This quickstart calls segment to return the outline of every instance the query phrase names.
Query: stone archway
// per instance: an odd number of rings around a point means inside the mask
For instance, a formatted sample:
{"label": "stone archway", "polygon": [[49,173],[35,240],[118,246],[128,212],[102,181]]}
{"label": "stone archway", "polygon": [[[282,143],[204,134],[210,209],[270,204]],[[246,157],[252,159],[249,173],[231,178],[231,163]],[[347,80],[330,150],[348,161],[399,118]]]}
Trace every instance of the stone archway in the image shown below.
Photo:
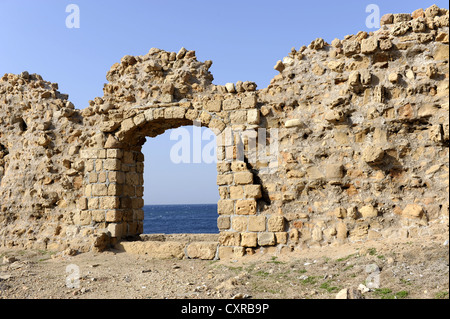
{"label": "stone archway", "polygon": [[[87,164],[85,168],[85,196],[81,200],[81,211],[77,221],[79,226],[85,225],[107,234],[112,244],[129,237],[135,237],[143,233],[143,173],[144,157],[140,150],[147,137],[156,137],[167,130],[198,123],[212,130],[217,135],[217,151],[219,162],[217,166],[217,182],[221,199],[218,203],[218,227],[220,231],[220,244],[233,250],[237,247],[258,247],[258,242],[267,245],[276,245],[275,235],[272,231],[270,238],[258,237],[258,233],[266,231],[266,216],[258,217],[257,201],[261,196],[261,185],[255,183],[254,175],[246,162],[246,157],[239,153],[238,141],[231,131],[257,129],[260,121],[259,111],[257,107],[256,85],[248,82],[239,94],[224,94],[211,84],[212,77],[207,70],[210,66],[208,62],[203,63],[197,62],[193,53],[182,49],[175,57],[163,51],[154,50],[144,57],[126,57],[108,73],[110,83],[105,86],[106,97],[94,101],[91,110],[96,113],[91,115],[98,129],[91,139],[90,147],[80,151]],[[186,65],[191,66],[187,72]],[[147,83],[143,79],[154,82]]]}

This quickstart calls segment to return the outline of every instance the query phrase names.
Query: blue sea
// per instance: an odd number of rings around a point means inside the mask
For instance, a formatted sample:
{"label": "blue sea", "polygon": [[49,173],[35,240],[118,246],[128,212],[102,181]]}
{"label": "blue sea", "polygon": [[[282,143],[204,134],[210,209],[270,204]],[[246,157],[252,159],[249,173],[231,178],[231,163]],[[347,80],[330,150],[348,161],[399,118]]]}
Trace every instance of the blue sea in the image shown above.
{"label": "blue sea", "polygon": [[219,232],[217,225],[217,204],[199,204],[197,205],[150,205],[144,206],[144,234],[180,234],[184,233],[191,234],[218,234]]}

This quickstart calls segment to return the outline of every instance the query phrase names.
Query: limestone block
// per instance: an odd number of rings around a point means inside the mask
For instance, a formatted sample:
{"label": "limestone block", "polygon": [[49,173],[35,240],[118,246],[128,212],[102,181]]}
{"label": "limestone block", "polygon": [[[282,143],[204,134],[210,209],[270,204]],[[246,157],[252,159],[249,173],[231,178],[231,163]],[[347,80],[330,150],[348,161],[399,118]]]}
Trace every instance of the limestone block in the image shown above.
{"label": "limestone block", "polygon": [[251,172],[247,172],[243,171],[245,172],[236,172],[234,175],[234,183],[237,185],[244,185],[253,183],[253,175]]}
{"label": "limestone block", "polygon": [[101,197],[100,200],[100,208],[103,209],[115,209],[120,208],[120,198],[118,197]]}
{"label": "limestone block", "polygon": [[274,215],[268,218],[268,231],[271,232],[283,232],[285,227],[285,218],[282,216]]}
{"label": "limestone block", "polygon": [[236,99],[227,99],[229,100],[224,100],[222,104],[223,108],[223,110],[228,111],[232,110],[236,110],[240,108],[240,100]]}
{"label": "limestone block", "polygon": [[207,125],[208,125],[212,117],[212,115],[207,112],[203,111],[200,116],[200,118],[199,118],[202,124]]}
{"label": "limestone block", "polygon": [[247,164],[245,162],[241,161],[233,161],[231,164],[231,170],[234,172],[239,172],[246,171],[247,169]]}
{"label": "limestone block", "polygon": [[448,62],[449,58],[449,45],[447,44],[441,44],[437,45],[433,55],[435,60],[438,61],[447,60]]}
{"label": "limestone block", "polygon": [[219,200],[218,203],[218,214],[221,215],[233,215],[234,213],[234,201],[232,200]]}
{"label": "limestone block", "polygon": [[141,113],[137,115],[133,118],[133,121],[136,126],[140,126],[144,124],[146,121],[145,114],[143,113]]}
{"label": "limestone block", "polygon": [[415,204],[408,204],[402,212],[402,216],[405,217],[415,219],[421,219],[424,215],[425,213],[423,207],[419,205]]}
{"label": "limestone block", "polygon": [[[92,217],[92,221],[97,223],[101,223],[106,221],[106,215],[104,210],[93,210],[92,212],[91,210]],[[120,221],[122,220],[118,220],[116,221]]]}
{"label": "limestone block", "polygon": [[125,181],[125,173],[118,171],[111,171],[113,172],[108,172],[108,178],[110,183],[112,183],[123,184]]}
{"label": "limestone block", "polygon": [[385,155],[385,152],[381,146],[371,146],[366,148],[363,152],[362,157],[365,162],[371,164],[376,164],[381,163]]}
{"label": "limestone block", "polygon": [[123,151],[120,149],[108,149],[107,152],[107,158],[112,159],[118,159],[122,158],[123,154]]}
{"label": "limestone block", "polygon": [[[249,96],[242,98],[241,103],[241,107],[245,109],[249,109],[254,108],[257,106],[257,97],[255,96]],[[260,123],[256,123],[254,124],[258,124]]]}
{"label": "limestone block", "polygon": [[147,241],[141,242],[122,242],[115,247],[119,250],[124,251],[130,254],[140,255],[144,255],[148,258],[155,259],[183,259],[185,256],[184,250],[185,246],[183,243],[177,242],[161,242]]}
{"label": "limestone block", "polygon": [[325,113],[325,120],[332,123],[337,123],[345,121],[346,117],[345,113],[343,111],[335,109],[331,110],[330,110]]}
{"label": "limestone block", "polygon": [[92,187],[92,195],[95,196],[107,196],[108,192],[108,188],[106,184],[93,184]]}
{"label": "limestone block", "polygon": [[209,127],[216,135],[220,133],[224,130],[226,126],[224,122],[221,120],[213,118],[210,122],[209,125]]}
{"label": "limestone block", "polygon": [[377,50],[378,46],[378,40],[375,36],[371,36],[371,37],[362,40],[361,45],[361,53],[366,54],[371,54],[375,52]]}
{"label": "limestone block", "polygon": [[279,244],[287,244],[288,238],[288,233],[286,232],[276,232],[275,235],[276,243]]}
{"label": "limestone block", "polygon": [[123,219],[123,211],[121,210],[110,210],[106,212],[106,219],[105,221],[109,223],[118,223],[122,221]]}
{"label": "limestone block", "polygon": [[251,124],[256,125],[260,123],[260,111],[257,109],[247,110],[247,120],[248,124]]}
{"label": "limestone block", "polygon": [[325,173],[325,177],[327,180],[331,180],[340,179],[344,177],[344,166],[341,164],[327,164],[329,165],[325,165],[324,169]]}
{"label": "limestone block", "polygon": [[222,107],[222,101],[220,100],[209,100],[211,101],[207,101],[204,107],[205,109],[206,110],[210,112],[220,112]]}
{"label": "limestone block", "polygon": [[219,236],[219,244],[223,246],[240,246],[241,238],[241,237],[240,233],[234,232],[221,232]]}
{"label": "limestone block", "polygon": [[331,70],[335,72],[342,73],[344,71],[345,63],[346,62],[339,60],[335,60],[337,61],[330,61],[328,62],[328,66]]}
{"label": "limestone block", "polygon": [[230,229],[231,225],[230,217],[226,216],[219,216],[217,221],[217,225],[220,231],[221,230],[226,230]]}
{"label": "limestone block", "polygon": [[243,124],[247,123],[247,111],[243,110],[237,110],[233,112],[231,112],[230,117],[231,124]]}
{"label": "limestone block", "polygon": [[188,258],[193,259],[209,260],[213,260],[215,258],[218,245],[218,243],[216,242],[194,242],[190,244],[187,247],[186,251]]}
{"label": "limestone block", "polygon": [[128,118],[130,119],[125,119],[121,124],[121,130],[124,131],[129,131],[135,128],[136,125],[135,124],[132,118]]}
{"label": "limestone block", "polygon": [[394,19],[394,15],[392,14],[386,14],[381,17],[380,25],[388,25],[393,23]]}
{"label": "limestone block", "polygon": [[193,109],[188,109],[190,110],[187,110],[185,115],[186,119],[193,121],[197,119],[198,115],[198,111]]}
{"label": "limestone block", "polygon": [[174,119],[183,119],[185,117],[186,109],[185,109],[181,107],[175,107],[173,108],[172,109],[172,115]]}
{"label": "limestone block", "polygon": [[254,200],[238,200],[236,203],[236,214],[239,215],[256,215],[256,201]]}
{"label": "limestone block", "polygon": [[279,60],[274,67],[274,69],[280,72],[283,72],[285,68],[285,66],[281,60]]}
{"label": "limestone block", "polygon": [[105,170],[113,171],[117,171],[121,170],[121,161],[118,159],[106,159],[103,166]]}
{"label": "limestone block", "polygon": [[107,230],[110,234],[110,237],[117,238],[121,238],[123,233],[123,228],[122,224],[116,223],[110,223],[107,228]]}
{"label": "limestone block", "polygon": [[244,188],[241,186],[230,186],[230,190],[229,188],[230,194],[230,199],[243,199],[244,197]]}
{"label": "limestone block", "polygon": [[361,214],[363,218],[370,218],[377,217],[378,215],[378,210],[371,205],[367,205],[359,209],[359,211]]}
{"label": "limestone block", "polygon": [[411,14],[407,13],[400,13],[398,14],[394,14],[393,17],[393,22],[394,24],[402,22],[407,22],[411,20],[412,20],[412,18]]}
{"label": "limestone block", "polygon": [[228,93],[236,93],[236,91],[235,84],[233,83],[226,83],[225,86],[226,90],[227,88]]}
{"label": "limestone block", "polygon": [[348,234],[348,230],[346,224],[343,222],[339,222],[337,226],[337,239],[341,240],[345,240],[347,238]]}
{"label": "limestone block", "polygon": [[301,120],[299,119],[290,119],[292,120],[287,120],[285,123],[285,127],[288,128],[300,127],[304,125],[303,124]]}
{"label": "limestone block", "polygon": [[91,224],[92,220],[92,216],[90,211],[79,211],[81,212],[77,212],[74,217],[74,221],[75,225],[80,226],[86,226]]}
{"label": "limestone block", "polygon": [[234,216],[232,219],[232,229],[235,231],[240,232],[247,231],[248,223],[248,218],[246,217],[238,216]]}
{"label": "limestone block", "polygon": [[262,232],[266,231],[266,217],[262,215],[258,216],[249,216],[248,223],[248,231],[255,232]]}
{"label": "limestone block", "polygon": [[217,185],[221,186],[224,185],[229,185],[233,183],[233,175],[231,174],[222,174],[217,176]]}
{"label": "limestone block", "polygon": [[246,198],[251,198],[258,199],[262,197],[261,185],[245,185],[244,188],[244,193]]}
{"label": "limestone block", "polygon": [[264,232],[258,234],[258,245],[263,246],[272,246],[276,244],[275,234],[272,232]]}
{"label": "limestone block", "polygon": [[252,248],[257,247],[258,243],[258,234],[256,233],[242,233],[241,236],[241,246],[244,247],[250,247]]}

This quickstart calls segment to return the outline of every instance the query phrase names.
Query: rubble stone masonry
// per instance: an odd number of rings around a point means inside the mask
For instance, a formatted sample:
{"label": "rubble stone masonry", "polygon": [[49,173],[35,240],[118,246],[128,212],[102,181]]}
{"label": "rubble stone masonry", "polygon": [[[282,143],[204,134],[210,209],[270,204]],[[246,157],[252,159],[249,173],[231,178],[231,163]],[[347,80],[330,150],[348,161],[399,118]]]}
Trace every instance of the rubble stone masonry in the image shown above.
{"label": "rubble stone masonry", "polygon": [[210,71],[212,61],[198,62],[194,52],[183,48],[177,53],[153,48],[144,56],[125,56],[108,71],[103,97],[97,97],[83,110],[76,109],[65,94],[59,93],[57,84],[46,82],[41,76],[24,72],[19,75],[5,74],[0,80],[0,246],[60,251],[68,248],[80,251],[102,250],[143,233],[143,184],[144,156],[140,150],[147,137],[156,137],[167,130],[199,122],[217,134],[217,184],[221,199],[218,203],[219,257],[231,254],[243,255],[261,247],[293,250],[308,246],[381,239],[414,237],[448,231],[449,199],[449,10],[432,7],[409,14],[391,14],[383,17],[379,31],[358,33],[327,43],[320,38],[298,50],[294,49],[274,66],[278,73],[267,88],[258,89],[253,82],[230,83],[224,86],[214,85]]}

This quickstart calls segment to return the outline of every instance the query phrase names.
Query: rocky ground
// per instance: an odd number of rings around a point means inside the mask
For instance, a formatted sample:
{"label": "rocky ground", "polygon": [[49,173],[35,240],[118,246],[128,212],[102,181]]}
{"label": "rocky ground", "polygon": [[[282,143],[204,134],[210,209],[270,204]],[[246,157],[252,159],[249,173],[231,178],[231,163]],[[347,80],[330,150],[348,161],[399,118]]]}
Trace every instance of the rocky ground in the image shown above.
{"label": "rocky ground", "polygon": [[[200,299],[250,298],[255,299],[333,299],[344,289],[360,289],[365,299],[449,299],[449,261],[448,234],[439,237],[383,242],[371,242],[333,247],[314,248],[279,256],[257,254],[237,260],[202,261],[198,260],[150,260],[146,257],[113,251],[101,253],[87,253],[74,256],[67,256],[46,251],[30,251],[7,249],[0,249],[0,299],[38,298],[43,299],[177,299],[181,298]],[[79,282],[70,279],[77,278],[75,270],[79,271]],[[379,286],[370,287],[378,281]]]}

